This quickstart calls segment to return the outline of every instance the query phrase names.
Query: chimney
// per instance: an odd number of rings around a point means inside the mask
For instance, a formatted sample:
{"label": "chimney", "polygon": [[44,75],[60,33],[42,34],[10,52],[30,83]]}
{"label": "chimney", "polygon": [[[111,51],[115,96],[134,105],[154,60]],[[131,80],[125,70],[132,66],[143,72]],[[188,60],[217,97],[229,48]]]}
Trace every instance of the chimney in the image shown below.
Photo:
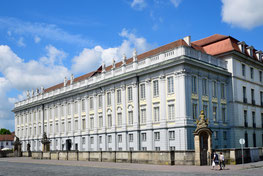
{"label": "chimney", "polygon": [[191,36],[187,36],[182,39],[187,43],[187,45],[191,46]]}

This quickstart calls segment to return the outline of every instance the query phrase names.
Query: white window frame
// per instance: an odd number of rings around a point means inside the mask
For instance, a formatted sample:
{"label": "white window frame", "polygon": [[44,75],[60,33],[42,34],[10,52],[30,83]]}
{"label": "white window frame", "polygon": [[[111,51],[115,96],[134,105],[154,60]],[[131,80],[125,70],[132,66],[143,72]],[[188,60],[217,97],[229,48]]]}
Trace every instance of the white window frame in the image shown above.
{"label": "white window frame", "polygon": [[132,87],[131,86],[127,88],[128,90],[128,101],[132,101],[133,100],[133,96]]}
{"label": "white window frame", "polygon": [[143,84],[140,84],[140,99],[145,99],[146,95],[145,88],[145,86],[146,88],[145,83],[141,83]]}
{"label": "white window frame", "polygon": [[153,95],[154,97],[158,97],[159,95],[159,80],[153,80]]}
{"label": "white window frame", "polygon": [[173,94],[174,92],[174,77],[173,76],[169,76],[168,78],[167,76],[167,90],[168,94]]}

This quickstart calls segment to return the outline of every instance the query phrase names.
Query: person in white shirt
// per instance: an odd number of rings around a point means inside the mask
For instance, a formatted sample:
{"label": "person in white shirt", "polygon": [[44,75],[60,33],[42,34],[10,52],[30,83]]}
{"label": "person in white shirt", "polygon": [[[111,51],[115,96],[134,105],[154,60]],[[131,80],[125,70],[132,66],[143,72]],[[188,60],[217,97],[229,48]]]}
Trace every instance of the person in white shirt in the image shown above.
{"label": "person in white shirt", "polygon": [[221,169],[225,168],[224,155],[223,156],[222,152],[220,152],[219,159],[220,170],[223,170]]}

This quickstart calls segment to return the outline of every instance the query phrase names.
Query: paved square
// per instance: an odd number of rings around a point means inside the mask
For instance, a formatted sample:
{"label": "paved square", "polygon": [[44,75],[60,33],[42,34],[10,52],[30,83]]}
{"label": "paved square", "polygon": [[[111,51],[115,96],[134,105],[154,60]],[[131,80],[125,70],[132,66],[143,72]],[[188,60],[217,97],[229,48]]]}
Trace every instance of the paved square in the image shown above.
{"label": "paved square", "polygon": [[243,169],[242,165],[230,165],[226,166],[226,170],[221,171],[217,170],[211,170],[211,166],[168,166],[158,165],[142,164],[120,163],[100,162],[78,161],[47,160],[34,160],[30,158],[0,158],[0,176],[31,176],[66,175],[64,176],[74,175],[83,176],[81,175],[111,176],[109,175],[120,176],[126,175],[133,176],[159,176],[166,175],[164,176],[191,175],[250,175],[262,175],[263,171],[263,161],[254,163],[245,164]]}

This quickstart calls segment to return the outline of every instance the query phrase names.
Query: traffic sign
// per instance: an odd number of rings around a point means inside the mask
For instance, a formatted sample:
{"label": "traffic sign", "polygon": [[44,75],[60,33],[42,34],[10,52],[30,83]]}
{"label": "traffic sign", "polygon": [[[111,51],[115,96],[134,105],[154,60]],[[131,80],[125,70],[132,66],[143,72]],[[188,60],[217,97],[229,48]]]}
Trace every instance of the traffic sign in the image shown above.
{"label": "traffic sign", "polygon": [[245,140],[246,139],[240,138],[239,142],[241,145],[245,144]]}

